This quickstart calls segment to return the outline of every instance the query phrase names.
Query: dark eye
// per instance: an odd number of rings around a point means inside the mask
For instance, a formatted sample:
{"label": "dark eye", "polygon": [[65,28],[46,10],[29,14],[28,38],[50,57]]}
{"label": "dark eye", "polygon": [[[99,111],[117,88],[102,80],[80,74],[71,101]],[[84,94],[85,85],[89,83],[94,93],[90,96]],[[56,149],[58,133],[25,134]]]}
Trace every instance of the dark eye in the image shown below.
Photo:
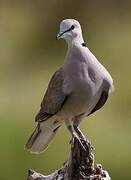
{"label": "dark eye", "polygon": [[71,27],[71,31],[72,30],[75,28],[73,24]]}

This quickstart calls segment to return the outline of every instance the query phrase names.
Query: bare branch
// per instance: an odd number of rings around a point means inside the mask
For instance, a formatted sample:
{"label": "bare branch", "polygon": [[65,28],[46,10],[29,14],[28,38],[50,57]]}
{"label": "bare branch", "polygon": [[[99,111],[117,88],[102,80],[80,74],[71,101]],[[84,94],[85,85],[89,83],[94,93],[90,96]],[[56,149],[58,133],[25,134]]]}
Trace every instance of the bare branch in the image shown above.
{"label": "bare branch", "polygon": [[77,139],[73,139],[75,140],[71,143],[71,150],[69,158],[69,160],[63,164],[63,166],[58,170],[48,176],[45,176],[32,170],[29,170],[28,173],[28,179],[26,180],[109,180],[111,179],[107,171],[103,170],[101,165],[94,165],[94,161],[93,148],[90,142],[83,137],[82,142],[82,143],[85,148],[85,149],[83,148]]}

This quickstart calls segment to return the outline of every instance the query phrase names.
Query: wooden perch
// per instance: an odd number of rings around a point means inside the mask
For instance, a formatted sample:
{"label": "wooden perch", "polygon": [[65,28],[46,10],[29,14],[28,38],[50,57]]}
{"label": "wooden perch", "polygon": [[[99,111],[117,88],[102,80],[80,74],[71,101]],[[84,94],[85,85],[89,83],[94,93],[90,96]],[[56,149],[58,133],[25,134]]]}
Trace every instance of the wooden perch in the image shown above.
{"label": "wooden perch", "polygon": [[58,170],[57,170],[53,173],[47,176],[45,176],[32,170],[29,170],[28,172],[28,176],[27,180],[109,180],[111,179],[107,171],[103,170],[101,165],[94,165],[94,160],[93,149],[91,143],[83,137],[82,139],[82,143],[86,150],[83,148],[77,139],[73,139],[75,140],[71,143],[71,152],[68,161],[64,163],[62,167]]}

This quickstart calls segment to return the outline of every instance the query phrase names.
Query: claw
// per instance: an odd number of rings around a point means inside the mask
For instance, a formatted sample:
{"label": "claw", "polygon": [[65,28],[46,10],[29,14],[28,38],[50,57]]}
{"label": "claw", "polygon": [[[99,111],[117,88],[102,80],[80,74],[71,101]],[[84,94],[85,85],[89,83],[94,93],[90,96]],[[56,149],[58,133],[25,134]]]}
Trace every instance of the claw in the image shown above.
{"label": "claw", "polygon": [[76,132],[73,126],[72,121],[68,120],[66,121],[65,122],[67,127],[72,136],[72,140],[71,138],[70,143],[72,145],[74,144],[74,140],[77,139],[79,142],[83,150],[86,151],[86,149],[83,144],[81,140],[82,138],[78,132]]}
{"label": "claw", "polygon": [[86,151],[86,149],[82,143],[78,135],[74,132],[73,131],[73,135],[72,139],[74,140],[76,138],[79,142],[84,151]]}
{"label": "claw", "polygon": [[78,126],[74,126],[75,131],[76,131],[80,138],[81,139],[85,141],[86,141],[86,139],[82,132],[81,131]]}

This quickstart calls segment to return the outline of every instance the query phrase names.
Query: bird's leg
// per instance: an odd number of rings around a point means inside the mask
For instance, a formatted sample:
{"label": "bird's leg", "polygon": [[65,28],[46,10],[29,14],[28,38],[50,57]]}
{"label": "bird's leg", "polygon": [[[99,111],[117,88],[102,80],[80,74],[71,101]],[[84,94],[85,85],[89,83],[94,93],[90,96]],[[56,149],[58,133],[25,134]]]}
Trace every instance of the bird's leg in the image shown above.
{"label": "bird's leg", "polygon": [[86,141],[86,138],[85,137],[79,128],[79,125],[83,118],[81,116],[79,117],[80,116],[76,117],[73,119],[73,125],[74,129],[79,136],[82,140]]}
{"label": "bird's leg", "polygon": [[74,125],[74,129],[79,136],[80,138],[81,139],[85,141],[86,141],[86,139],[84,135],[80,129],[79,126]]}
{"label": "bird's leg", "polygon": [[67,128],[71,134],[72,136],[71,144],[73,142],[75,138],[77,139],[84,150],[86,151],[85,147],[84,146],[81,141],[79,136],[75,130],[73,125],[73,121],[71,120],[67,120],[65,121]]}
{"label": "bird's leg", "polygon": [[[79,126],[74,125],[74,128],[78,135],[79,135],[81,142],[84,142],[82,143],[85,149],[89,149],[90,150],[90,154],[91,152],[91,151],[93,148],[90,142],[88,141],[90,140],[87,140],[81,131],[79,127]],[[91,148],[89,148],[89,147],[90,147]]]}

